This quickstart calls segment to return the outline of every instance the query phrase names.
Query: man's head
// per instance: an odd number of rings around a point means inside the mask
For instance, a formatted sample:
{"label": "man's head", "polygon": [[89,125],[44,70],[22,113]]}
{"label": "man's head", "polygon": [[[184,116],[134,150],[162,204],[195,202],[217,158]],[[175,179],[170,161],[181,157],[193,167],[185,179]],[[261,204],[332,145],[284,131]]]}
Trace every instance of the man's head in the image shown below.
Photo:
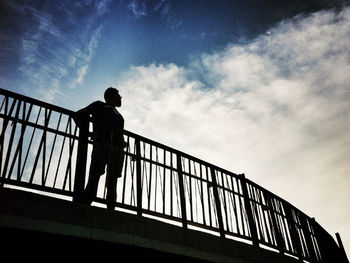
{"label": "man's head", "polygon": [[114,107],[120,107],[121,105],[121,98],[122,98],[119,93],[118,90],[112,87],[109,88],[105,90],[104,96],[106,103]]}

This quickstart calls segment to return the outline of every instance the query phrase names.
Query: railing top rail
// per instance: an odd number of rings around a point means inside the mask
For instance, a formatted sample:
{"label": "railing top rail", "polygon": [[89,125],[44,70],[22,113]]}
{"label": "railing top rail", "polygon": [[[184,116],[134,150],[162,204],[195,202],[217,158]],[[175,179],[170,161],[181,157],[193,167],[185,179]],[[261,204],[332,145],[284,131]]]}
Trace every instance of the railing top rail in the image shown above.
{"label": "railing top rail", "polygon": [[61,107],[45,102],[39,100],[20,94],[7,90],[0,88],[0,94],[18,99],[31,103],[35,104],[35,105],[50,109],[70,116],[75,112],[68,109]]}

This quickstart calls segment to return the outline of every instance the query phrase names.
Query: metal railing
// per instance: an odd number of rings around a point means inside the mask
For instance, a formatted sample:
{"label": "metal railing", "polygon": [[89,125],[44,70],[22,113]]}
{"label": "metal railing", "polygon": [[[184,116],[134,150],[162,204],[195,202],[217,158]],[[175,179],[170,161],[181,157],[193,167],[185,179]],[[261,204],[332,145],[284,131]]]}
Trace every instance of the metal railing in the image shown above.
{"label": "metal railing", "polygon": [[[195,227],[216,232],[223,238],[240,238],[256,246],[272,248],[282,253],[310,262],[348,262],[344,249],[339,247],[332,237],[313,219],[309,217],[289,203],[246,178],[243,174],[235,174],[214,165],[131,132],[125,130],[124,138],[128,145],[125,149],[125,157],[122,175],[117,182],[117,194],[115,203],[117,207],[134,211],[139,215],[150,215],[177,222],[185,228]],[[84,188],[88,173],[92,143],[89,139],[91,127],[88,122],[78,128],[73,121],[73,112],[69,110],[5,90],[0,88],[0,188],[5,186],[20,187],[68,197],[74,201]],[[95,201],[104,204],[106,194],[104,177],[102,176]]]}

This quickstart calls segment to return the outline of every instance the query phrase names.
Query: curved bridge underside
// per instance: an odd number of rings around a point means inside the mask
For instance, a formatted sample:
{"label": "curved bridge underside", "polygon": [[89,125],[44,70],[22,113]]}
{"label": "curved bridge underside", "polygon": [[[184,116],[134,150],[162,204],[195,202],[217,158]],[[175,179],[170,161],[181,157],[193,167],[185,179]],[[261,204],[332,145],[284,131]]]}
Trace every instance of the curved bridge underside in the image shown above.
{"label": "curved bridge underside", "polygon": [[17,190],[2,188],[0,192],[0,221],[2,252],[14,258],[26,255],[26,258],[43,259],[50,255],[54,254],[58,257],[78,257],[82,259],[99,256],[103,257],[112,256],[125,259],[132,262],[140,258],[145,262],[152,260],[187,262],[232,262],[236,263],[269,262],[293,263],[298,261],[293,258],[237,241],[221,238],[217,236],[164,223],[156,220],[116,211],[111,211],[101,208],[72,203],[72,202],[55,198]]}

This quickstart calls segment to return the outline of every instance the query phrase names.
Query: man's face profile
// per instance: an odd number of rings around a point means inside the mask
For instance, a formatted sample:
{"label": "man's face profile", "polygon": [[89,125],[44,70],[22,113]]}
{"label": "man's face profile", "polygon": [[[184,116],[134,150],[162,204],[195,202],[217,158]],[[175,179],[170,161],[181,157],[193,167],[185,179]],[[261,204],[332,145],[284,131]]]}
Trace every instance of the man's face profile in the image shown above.
{"label": "man's face profile", "polygon": [[122,103],[121,98],[122,98],[119,93],[118,90],[114,89],[110,89],[112,90],[109,90],[108,94],[105,99],[106,99],[106,103],[114,107],[120,107]]}
{"label": "man's face profile", "polygon": [[113,104],[117,107],[120,107],[122,103],[121,98],[122,98],[119,93],[118,91],[117,91],[113,93],[113,99],[115,104]]}

